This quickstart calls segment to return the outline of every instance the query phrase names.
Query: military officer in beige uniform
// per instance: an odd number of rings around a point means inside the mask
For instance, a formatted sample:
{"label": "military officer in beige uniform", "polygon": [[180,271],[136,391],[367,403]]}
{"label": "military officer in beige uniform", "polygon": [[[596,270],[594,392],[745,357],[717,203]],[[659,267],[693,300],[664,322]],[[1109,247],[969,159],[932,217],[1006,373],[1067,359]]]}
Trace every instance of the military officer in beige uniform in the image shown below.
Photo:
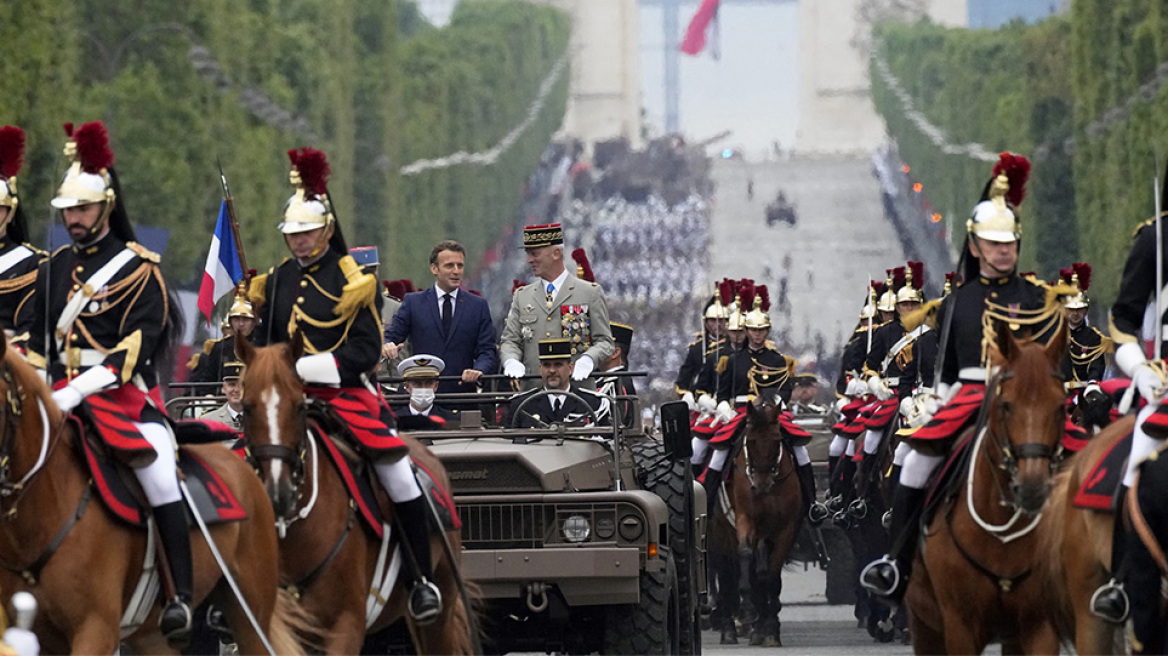
{"label": "military officer in beige uniform", "polygon": [[571,341],[571,356],[575,359],[572,379],[579,381],[588,378],[597,364],[607,362],[615,351],[604,293],[598,284],[577,279],[564,265],[563,232],[560,224],[526,226],[523,237],[528,262],[536,279],[534,283],[523,286],[515,292],[501,338],[500,353],[504,373],[514,378],[539,373],[539,341],[548,339],[565,338]]}

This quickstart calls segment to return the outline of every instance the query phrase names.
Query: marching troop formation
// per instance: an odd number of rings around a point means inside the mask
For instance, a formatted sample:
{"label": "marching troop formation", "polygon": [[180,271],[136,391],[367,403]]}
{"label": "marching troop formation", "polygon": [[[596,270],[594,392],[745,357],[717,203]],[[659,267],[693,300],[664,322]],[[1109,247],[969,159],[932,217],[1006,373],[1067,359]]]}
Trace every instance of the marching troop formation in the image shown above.
{"label": "marching troop formation", "polygon": [[[808,434],[795,419],[814,399],[792,396],[801,380],[797,362],[771,340],[770,292],[752,281],[723,279],[702,309],[703,329],[686,348],[675,391],[691,410],[694,478],[705,488],[709,518],[725,516],[723,488],[731,479],[755,405],[776,406],[775,422],[792,456],[802,504],[800,516],[814,526],[831,517],[846,525],[880,489],[888,502],[886,541],[858,576],[869,593],[899,604],[908,589],[930,490],[971,427],[984,425],[987,400],[999,394],[1004,334],[1047,345],[1066,333],[1067,345],[1056,372],[1068,392],[1058,453],[1019,448],[1012,458],[1064,462],[1130,406],[1137,412],[1124,474],[1113,496],[1118,510],[1168,485],[1159,457],[1168,419],[1161,405],[1166,385],[1163,355],[1168,336],[1162,305],[1164,232],[1152,220],[1138,229],[1106,335],[1087,321],[1091,268],[1076,262],[1049,285],[1017,270],[1028,160],[1004,153],[972,213],[958,271],[946,275],[942,298],[926,299],[926,273],[917,261],[892,269],[866,290],[855,330],[843,346],[828,464],[829,488],[820,502],[807,449]],[[501,335],[496,339],[486,302],[461,286],[466,253],[457,242],[440,242],[429,259],[435,286],[392,299],[377,279],[375,254],[347,247],[327,188],[328,162],[322,152],[306,148],[289,152],[294,190],[278,227],[291,257],[240,286],[227,315],[228,337],[211,342],[192,364],[191,381],[221,383],[226,403],[203,417],[241,431],[249,414],[275,411],[243,404],[238,342],[291,345],[307,397],[328,405],[340,416],[393,503],[412,555],[405,575],[409,614],[423,626],[444,609],[431,564],[425,500],[397,427],[423,431],[458,419],[437,393],[475,391],[499,370],[523,390],[500,413],[505,426],[538,427],[561,422],[634,423],[633,382],[617,373],[627,368],[634,328],[609,320],[607,301],[585,258],[566,267],[561,224],[527,226],[522,241],[534,281],[516,287]],[[78,414],[109,451],[132,469],[151,508],[174,589],[160,616],[160,632],[176,646],[188,641],[192,624],[191,529],[180,491],[174,425],[163,409],[158,380],[174,348],[180,318],[159,267],[159,256],[138,245],[120,190],[104,125],[96,122],[66,129],[69,167],[52,202],[72,242],[49,255],[30,246],[18,186],[25,136],[17,127],[0,128],[0,320],[12,346],[53,385],[52,399],[63,412]],[[1153,538],[1168,532],[1157,506],[1149,504],[1134,526],[1115,513],[1109,579],[1089,600],[1095,614],[1111,623],[1131,621],[1133,647],[1153,653],[1166,647],[1157,579],[1147,568],[1164,560]],[[408,401],[391,408],[372,375],[379,368],[400,378]],[[1020,487],[1011,502],[1026,516],[1039,514],[1046,498]],[[614,237],[611,249],[637,248]],[[1146,481],[1127,500],[1142,469]]]}

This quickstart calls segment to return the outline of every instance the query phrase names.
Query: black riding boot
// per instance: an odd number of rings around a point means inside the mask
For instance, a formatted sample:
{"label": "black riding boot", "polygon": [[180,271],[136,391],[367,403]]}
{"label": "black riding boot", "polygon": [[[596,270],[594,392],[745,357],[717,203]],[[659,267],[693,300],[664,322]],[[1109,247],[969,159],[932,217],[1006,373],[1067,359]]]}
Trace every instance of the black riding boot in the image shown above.
{"label": "black riding boot", "polygon": [[927,490],[898,486],[893,499],[890,533],[894,540],[890,553],[882,558],[868,564],[861,573],[861,584],[875,595],[898,601],[902,598],[907,585],[920,528],[920,518]]}
{"label": "black riding boot", "polygon": [[714,516],[714,510],[717,506],[717,498],[724,476],[723,471],[719,470],[707,469],[702,484],[706,492],[707,508],[707,521]]}
{"label": "black riding boot", "polygon": [[829,497],[836,493],[837,488],[836,479],[840,473],[838,467],[841,456],[830,456],[829,454],[827,467],[828,497]]}
{"label": "black riding boot", "polygon": [[411,616],[419,626],[425,626],[433,622],[442,611],[443,604],[440,592],[434,583],[429,540],[430,536],[430,515],[425,497],[419,497],[410,501],[395,503],[395,508],[399,521],[399,527],[410,550],[415,568],[411,582],[408,607]]}
{"label": "black riding boot", "polygon": [[811,463],[807,463],[796,468],[798,478],[803,499],[802,509],[804,515],[812,526],[818,526],[827,516],[827,510],[822,504],[818,503],[814,473]]}
{"label": "black riding boot", "polygon": [[1130,601],[1122,584],[1127,544],[1126,528],[1123,522],[1123,506],[1129,488],[1121,485],[1117,491],[1114,507],[1114,518],[1111,561],[1111,579],[1096,590],[1091,599],[1090,609],[1093,614],[1113,624],[1124,624],[1130,612]]}
{"label": "black riding boot", "polygon": [[160,631],[172,648],[180,649],[185,648],[191,638],[192,614],[190,605],[192,596],[192,560],[190,542],[190,531],[185,506],[181,500],[152,508],[152,511],[174,583],[176,596],[167,601],[159,620]]}

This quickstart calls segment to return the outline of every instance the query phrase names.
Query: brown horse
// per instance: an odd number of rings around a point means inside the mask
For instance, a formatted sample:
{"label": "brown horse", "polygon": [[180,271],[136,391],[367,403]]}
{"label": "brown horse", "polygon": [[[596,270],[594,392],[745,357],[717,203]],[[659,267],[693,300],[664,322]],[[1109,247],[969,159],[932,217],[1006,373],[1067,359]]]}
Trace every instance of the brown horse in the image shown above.
{"label": "brown horse", "polygon": [[1062,434],[1065,420],[1064,393],[1058,366],[1066,348],[1066,329],[1061,329],[1047,346],[1031,341],[1017,341],[1003,323],[997,327],[995,361],[999,368],[986,390],[984,430],[963,434],[973,440],[966,470],[959,470],[959,492],[941,503],[925,528],[906,596],[915,653],[977,654],[996,638],[1002,641],[1004,653],[1057,653],[1059,646],[1057,634],[1044,613],[1048,597],[1039,568],[1048,554],[1038,548],[1039,536],[1035,528],[1043,519],[1041,509],[1050,489],[1054,454]]}
{"label": "brown horse", "polygon": [[[39,608],[33,628],[45,653],[112,653],[119,648],[121,619],[141,576],[148,547],[147,532],[119,521],[100,501],[91,501],[90,474],[77,449],[78,434],[52,401],[48,387],[21,356],[10,350],[0,333],[0,365],[0,453],[8,457],[8,466],[0,469],[0,586],[5,604],[12,594],[25,589],[36,597]],[[247,520],[211,526],[211,535],[237,581],[252,612],[277,653],[301,652],[293,630],[303,628],[292,600],[278,593],[277,544],[273,514],[261,484],[245,462],[218,444],[187,447],[218,473],[249,514]],[[261,654],[267,651],[226,584],[201,533],[193,528],[194,603],[209,599],[226,613],[241,652]],[[138,628],[126,640],[136,653],[172,653],[157,629],[160,606],[156,604]]]}
{"label": "brown horse", "polygon": [[780,410],[773,399],[762,397],[748,407],[745,443],[734,459],[734,472],[728,484],[731,506],[734,511],[740,569],[739,586],[744,597],[750,598],[759,616],[751,630],[751,645],[781,646],[779,613],[781,609],[782,568],[797,537],[802,519],[802,492],[795,472],[796,462],[790,446],[785,443],[778,420]]}
{"label": "brown horse", "polygon": [[1095,590],[1107,581],[1111,558],[1113,515],[1109,512],[1075,507],[1072,502],[1084,481],[1099,461],[1119,440],[1132,431],[1135,415],[1129,415],[1109,425],[1089,441],[1088,445],[1073,458],[1068,469],[1055,477],[1054,488],[1044,510],[1045,520],[1042,527],[1041,553],[1045,556],[1046,602],[1061,636],[1073,640],[1078,654],[1122,653],[1122,645],[1117,643],[1117,628],[1090,613],[1090,600]]}
{"label": "brown horse", "polygon": [[[295,341],[256,349],[245,340],[236,341],[237,353],[246,366],[243,379],[246,439],[257,462],[260,476],[286,532],[281,541],[279,564],[283,584],[295,587],[305,611],[325,630],[325,653],[354,654],[360,651],[365,635],[382,629],[406,617],[407,590],[399,583],[392,586],[391,594],[374,593],[379,560],[386,564],[399,546],[395,529],[383,555],[381,541],[362,528],[351,507],[349,493],[337,470],[329,462],[318,437],[308,430],[304,389],[293,369],[302,349],[302,341]],[[447,558],[439,535],[435,535],[430,540],[436,582],[444,599],[443,613],[427,628],[408,623],[418,653],[447,654],[479,653],[478,640],[459,589],[457,566]],[[440,461],[418,441],[405,435],[410,457],[433,474],[439,484],[449,489],[449,482]],[[461,551],[460,533],[453,531],[446,533],[456,559]]]}

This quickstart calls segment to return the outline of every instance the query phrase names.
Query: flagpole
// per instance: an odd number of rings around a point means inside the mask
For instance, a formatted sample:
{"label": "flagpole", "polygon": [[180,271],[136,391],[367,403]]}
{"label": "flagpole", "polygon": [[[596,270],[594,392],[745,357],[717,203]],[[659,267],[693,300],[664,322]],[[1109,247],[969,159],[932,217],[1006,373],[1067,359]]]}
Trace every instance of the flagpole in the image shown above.
{"label": "flagpole", "polygon": [[233,207],[233,201],[225,175],[220,162],[217,160],[225,204],[240,265],[243,273],[242,278],[245,283],[250,282],[249,277],[249,269],[247,265],[244,247],[240,235],[239,227]]}

